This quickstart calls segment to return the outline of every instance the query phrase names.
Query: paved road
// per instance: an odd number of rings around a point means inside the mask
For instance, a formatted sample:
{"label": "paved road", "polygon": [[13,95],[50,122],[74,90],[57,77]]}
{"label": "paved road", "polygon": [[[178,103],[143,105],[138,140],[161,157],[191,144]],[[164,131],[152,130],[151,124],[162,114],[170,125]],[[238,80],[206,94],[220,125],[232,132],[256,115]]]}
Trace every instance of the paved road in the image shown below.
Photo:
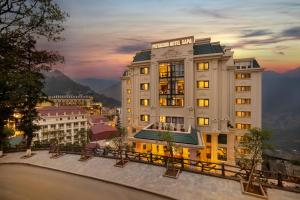
{"label": "paved road", "polygon": [[149,199],[154,200],[164,200],[168,199],[156,195],[113,184],[108,183],[78,176],[55,171],[35,167],[20,165],[0,165],[0,200],[41,200],[39,199],[47,200],[91,200],[95,199],[100,200],[139,200],[145,200]]}

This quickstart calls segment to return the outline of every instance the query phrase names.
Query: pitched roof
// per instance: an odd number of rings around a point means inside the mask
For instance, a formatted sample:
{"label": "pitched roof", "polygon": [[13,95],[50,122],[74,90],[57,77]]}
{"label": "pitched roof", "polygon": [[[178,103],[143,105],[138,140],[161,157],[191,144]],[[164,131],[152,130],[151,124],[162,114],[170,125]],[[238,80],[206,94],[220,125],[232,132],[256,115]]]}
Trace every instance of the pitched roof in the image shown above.
{"label": "pitched roof", "polygon": [[136,53],[136,54],[133,59],[133,62],[137,62],[141,61],[150,60],[151,58],[151,51],[149,50],[147,51],[143,51]]}
{"label": "pitched roof", "polygon": [[91,133],[90,137],[91,141],[95,141],[108,139],[112,134],[116,134],[117,133],[117,129],[111,126],[101,123],[99,124],[97,124],[91,127]]}
{"label": "pitched roof", "polygon": [[223,50],[220,44],[214,44],[208,43],[206,44],[195,44],[193,47],[194,51],[194,55],[208,54],[217,53],[223,53]]}
{"label": "pitched roof", "polygon": [[[174,141],[174,142],[179,143],[185,144],[198,145],[199,143],[196,129],[192,129],[191,133],[190,134],[186,133],[174,132],[168,132],[172,134]],[[159,134],[163,132],[158,130],[143,129],[137,133],[134,137],[134,138],[151,140],[162,141],[164,141],[163,140]]]}
{"label": "pitched roof", "polygon": [[69,115],[73,113],[74,114],[85,114],[86,112],[86,110],[78,106],[58,106],[60,107],[53,106],[50,106],[46,107],[42,107],[37,109],[39,113],[39,115],[44,116],[48,116],[48,113],[50,116],[61,115]]}

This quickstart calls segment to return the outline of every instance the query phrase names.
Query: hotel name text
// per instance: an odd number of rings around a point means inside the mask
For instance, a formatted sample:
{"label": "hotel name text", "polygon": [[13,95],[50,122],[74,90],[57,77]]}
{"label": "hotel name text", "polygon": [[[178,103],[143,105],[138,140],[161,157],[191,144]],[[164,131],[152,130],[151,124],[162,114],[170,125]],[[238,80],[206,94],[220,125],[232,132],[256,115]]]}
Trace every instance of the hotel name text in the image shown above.
{"label": "hotel name text", "polygon": [[191,44],[194,42],[194,38],[192,37],[187,37],[189,38],[174,39],[176,40],[165,41],[152,44],[152,48],[156,49],[160,48],[176,46]]}

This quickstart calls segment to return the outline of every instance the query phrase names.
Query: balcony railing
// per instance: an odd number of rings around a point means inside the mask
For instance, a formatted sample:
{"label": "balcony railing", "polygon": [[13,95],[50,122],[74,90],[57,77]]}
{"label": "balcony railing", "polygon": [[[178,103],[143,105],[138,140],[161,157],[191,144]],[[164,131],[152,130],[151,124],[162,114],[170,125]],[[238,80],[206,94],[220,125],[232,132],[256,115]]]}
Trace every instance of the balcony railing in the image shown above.
{"label": "balcony railing", "polygon": [[184,71],[174,71],[172,72],[160,72],[160,78],[177,77],[183,77],[184,75]]}
{"label": "balcony railing", "polygon": [[160,95],[172,95],[170,94],[175,95],[184,95],[184,90],[160,90]]}

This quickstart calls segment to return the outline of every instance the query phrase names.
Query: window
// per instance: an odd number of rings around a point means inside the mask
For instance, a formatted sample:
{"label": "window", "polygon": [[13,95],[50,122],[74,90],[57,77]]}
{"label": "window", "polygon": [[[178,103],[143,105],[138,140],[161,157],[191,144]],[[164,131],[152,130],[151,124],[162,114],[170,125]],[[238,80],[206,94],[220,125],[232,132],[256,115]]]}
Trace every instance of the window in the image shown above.
{"label": "window", "polygon": [[200,107],[209,107],[209,99],[197,99],[197,106]]}
{"label": "window", "polygon": [[236,111],[236,117],[247,118],[251,117],[251,112],[249,111]]}
{"label": "window", "polygon": [[163,123],[167,123],[180,124],[184,124],[184,117],[180,117],[166,116],[160,116],[160,122]]}
{"label": "window", "polygon": [[129,109],[128,107],[127,112],[130,113],[131,111],[130,107]]}
{"label": "window", "polygon": [[225,134],[219,134],[218,137],[218,144],[227,144],[227,135]]}
{"label": "window", "polygon": [[251,91],[251,86],[236,86],[236,92],[246,92]]}
{"label": "window", "polygon": [[140,89],[145,91],[149,90],[149,83],[144,83],[140,84]]}
{"label": "window", "polygon": [[236,126],[237,129],[250,129],[251,128],[251,124],[249,124],[237,123]]}
{"label": "window", "polygon": [[140,74],[144,74],[145,75],[149,74],[149,67],[143,67],[141,68],[140,69]]}
{"label": "window", "polygon": [[236,98],[236,104],[251,104],[251,99],[249,98]]}
{"label": "window", "polygon": [[149,99],[140,99],[140,105],[143,106],[149,106]]}
{"label": "window", "polygon": [[207,143],[211,143],[211,135],[206,135],[206,141]]}
{"label": "window", "polygon": [[127,79],[126,82],[127,84],[131,84],[131,80],[129,79]]}
{"label": "window", "polygon": [[127,103],[130,104],[131,103],[131,99],[129,98],[127,98]]}
{"label": "window", "polygon": [[204,62],[202,63],[198,63],[197,66],[197,70],[200,71],[209,70],[209,63],[208,62]]}
{"label": "window", "polygon": [[127,89],[127,94],[131,94],[131,89]]}
{"label": "window", "polygon": [[184,98],[182,97],[174,97],[170,98],[166,97],[161,97],[160,100],[160,106],[176,106],[183,107],[184,105]]}
{"label": "window", "polygon": [[205,126],[209,125],[209,118],[203,117],[198,117],[197,120],[198,125],[201,126]]}
{"label": "window", "polygon": [[148,122],[150,118],[150,115],[141,115],[140,118],[141,121]]}
{"label": "window", "polygon": [[251,77],[251,73],[236,73],[236,78],[237,80],[242,79],[250,79]]}
{"label": "window", "polygon": [[209,81],[197,81],[197,88],[209,88]]}
{"label": "window", "polygon": [[178,95],[183,95],[184,93],[184,80],[171,80],[161,79],[160,82],[160,95],[173,95],[171,96]]}
{"label": "window", "polygon": [[211,147],[209,146],[207,146],[206,151],[206,155],[207,159],[211,159]]}
{"label": "window", "polygon": [[224,147],[220,148],[219,146],[218,151],[218,160],[226,161],[227,159],[227,148]]}
{"label": "window", "polygon": [[143,150],[146,150],[146,146],[147,148],[146,144],[143,144]]}
{"label": "window", "polygon": [[160,63],[159,66],[159,77],[161,78],[172,77],[180,77],[184,76],[184,62],[182,61],[174,61],[176,62],[172,62]]}

